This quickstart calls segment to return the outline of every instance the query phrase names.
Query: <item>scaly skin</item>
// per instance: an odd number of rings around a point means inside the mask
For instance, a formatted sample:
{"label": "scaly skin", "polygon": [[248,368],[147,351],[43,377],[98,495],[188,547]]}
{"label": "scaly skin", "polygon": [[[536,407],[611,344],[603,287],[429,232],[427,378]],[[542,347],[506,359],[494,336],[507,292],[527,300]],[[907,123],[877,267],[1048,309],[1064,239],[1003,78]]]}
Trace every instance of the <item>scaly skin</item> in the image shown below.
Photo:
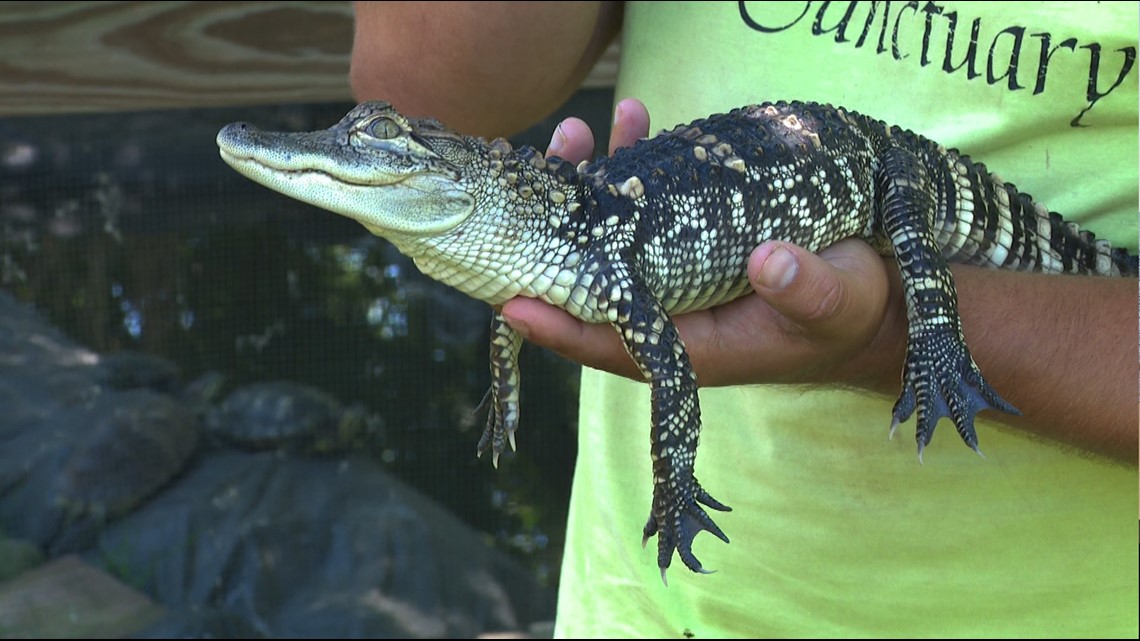
{"label": "scaly skin", "polygon": [[[940,417],[950,416],[967,446],[978,449],[973,417],[984,408],[1017,413],[984,381],[964,342],[948,260],[1008,269],[1112,275],[1135,274],[1135,259],[1078,229],[964,156],[911,133],[839,108],[809,103],[765,103],[706,118],[618,151],[612,158],[574,167],[533,150],[460,135],[435,121],[406,119],[384,102],[362,103],[330,130],[299,134],[265,133],[244,124],[228,125],[217,136],[223,159],[244,175],[284,194],[352,218],[411,257],[425,274],[495,306],[519,295],[542,299],[585,321],[612,324],[652,390],[653,503],[643,537],[658,536],[658,561],[663,578],[675,552],[692,571],[704,572],[690,545],[702,529],[729,541],[702,506],[728,511],[698,484],[693,472],[701,423],[696,378],[670,315],[719,305],[749,292],[745,268],[751,249],[768,239],[786,240],[816,252],[846,237],[860,237],[896,259],[903,279],[910,327],[902,393],[894,409],[892,430],[918,410],[916,437],[920,457]],[[492,321],[490,413],[478,451],[491,448],[494,462],[518,429],[518,351],[523,339],[495,313]]]}

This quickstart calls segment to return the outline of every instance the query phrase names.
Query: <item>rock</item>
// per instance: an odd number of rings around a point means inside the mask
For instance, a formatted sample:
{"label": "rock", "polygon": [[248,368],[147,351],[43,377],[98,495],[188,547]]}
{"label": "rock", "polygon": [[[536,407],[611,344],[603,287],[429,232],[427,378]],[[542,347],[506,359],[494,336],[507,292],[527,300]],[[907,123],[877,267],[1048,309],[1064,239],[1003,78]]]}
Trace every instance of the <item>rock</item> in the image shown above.
{"label": "rock", "polygon": [[163,616],[163,609],[141,594],[74,556],[65,556],[23,574],[15,579],[0,585],[0,634],[7,638],[125,638],[151,625]]}
{"label": "rock", "polygon": [[20,540],[0,537],[0,584],[30,569],[39,565],[43,562],[43,556],[37,547],[30,543]]}
{"label": "rock", "polygon": [[[158,500],[108,527],[98,541],[104,563],[127,575],[144,577],[140,585],[162,603],[239,617],[266,636],[393,637],[471,637],[485,631],[524,630],[530,622],[553,618],[553,594],[537,588],[530,573],[488,545],[485,538],[367,459],[311,459],[272,453],[219,452],[193,469]],[[165,627],[169,634],[185,634]]]}

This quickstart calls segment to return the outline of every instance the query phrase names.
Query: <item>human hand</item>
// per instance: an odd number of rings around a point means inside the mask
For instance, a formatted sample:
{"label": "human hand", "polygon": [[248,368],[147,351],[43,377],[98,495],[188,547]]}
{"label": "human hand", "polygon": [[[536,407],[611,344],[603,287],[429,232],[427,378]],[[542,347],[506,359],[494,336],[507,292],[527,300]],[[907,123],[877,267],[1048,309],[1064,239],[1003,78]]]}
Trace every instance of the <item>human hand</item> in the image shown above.
{"label": "human hand", "polygon": [[[852,239],[835,244],[817,255],[787,242],[772,241],[761,244],[749,257],[748,275],[755,293],[715,308],[678,315],[674,319],[701,386],[713,386],[773,382],[839,382],[879,389],[897,389],[905,348],[906,328],[900,281],[894,268],[864,242]],[[583,323],[562,310],[535,299],[516,298],[504,304],[502,312],[507,322],[527,339],[582,364],[639,380],[643,379],[612,326]],[[588,158],[593,151],[593,134],[584,122],[573,117],[559,124],[547,153],[575,162]],[[610,153],[648,134],[649,116],[642,102],[628,98],[617,106],[609,147]]]}

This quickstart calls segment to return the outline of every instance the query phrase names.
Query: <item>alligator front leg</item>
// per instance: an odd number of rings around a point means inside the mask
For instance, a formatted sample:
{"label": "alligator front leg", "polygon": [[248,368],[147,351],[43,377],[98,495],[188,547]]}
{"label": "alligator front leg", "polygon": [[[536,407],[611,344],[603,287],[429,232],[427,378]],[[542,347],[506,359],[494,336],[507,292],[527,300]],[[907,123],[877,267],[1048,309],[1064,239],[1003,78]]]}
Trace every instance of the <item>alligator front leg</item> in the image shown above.
{"label": "alligator front leg", "polygon": [[891,239],[904,288],[908,315],[909,333],[902,392],[894,407],[891,433],[918,408],[916,435],[919,460],[940,418],[950,416],[964,442],[980,454],[973,418],[981,409],[995,409],[1016,415],[1021,413],[1001,397],[985,380],[970,354],[964,339],[952,275],[935,240],[931,226],[934,219],[934,204],[932,188],[925,166],[913,153],[895,147],[885,154],[876,176],[876,191],[883,230]]}
{"label": "alligator front leg", "polygon": [[707,530],[728,544],[729,539],[699,504],[724,512],[731,509],[714,499],[701,487],[693,472],[701,425],[697,381],[680,337],[673,323],[657,299],[639,282],[631,278],[626,270],[620,267],[612,267],[609,273],[597,278],[595,290],[601,308],[622,338],[625,347],[651,386],[651,455],[653,462],[653,498],[651,512],[643,533],[643,545],[654,535],[658,535],[658,562],[663,582],[675,550],[687,567],[696,572],[707,573],[692,552],[692,541],[700,531]]}
{"label": "alligator front leg", "polygon": [[492,462],[496,468],[499,458],[504,449],[505,443],[509,442],[511,449],[515,450],[515,435],[519,422],[519,391],[520,381],[518,357],[523,338],[506,323],[499,311],[493,311],[491,325],[490,354],[491,385],[480,406],[489,405],[488,419],[477,448],[479,456],[490,447],[492,454]]}

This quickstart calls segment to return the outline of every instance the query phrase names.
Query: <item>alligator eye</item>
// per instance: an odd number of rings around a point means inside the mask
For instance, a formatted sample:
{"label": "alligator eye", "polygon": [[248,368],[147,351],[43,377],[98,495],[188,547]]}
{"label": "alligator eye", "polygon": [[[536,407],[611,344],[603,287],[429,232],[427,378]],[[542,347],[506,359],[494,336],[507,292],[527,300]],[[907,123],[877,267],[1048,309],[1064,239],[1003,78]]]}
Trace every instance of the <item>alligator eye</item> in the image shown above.
{"label": "alligator eye", "polygon": [[365,130],[368,134],[378,139],[391,139],[401,134],[402,130],[399,124],[392,119],[387,117],[379,117],[370,123]]}

